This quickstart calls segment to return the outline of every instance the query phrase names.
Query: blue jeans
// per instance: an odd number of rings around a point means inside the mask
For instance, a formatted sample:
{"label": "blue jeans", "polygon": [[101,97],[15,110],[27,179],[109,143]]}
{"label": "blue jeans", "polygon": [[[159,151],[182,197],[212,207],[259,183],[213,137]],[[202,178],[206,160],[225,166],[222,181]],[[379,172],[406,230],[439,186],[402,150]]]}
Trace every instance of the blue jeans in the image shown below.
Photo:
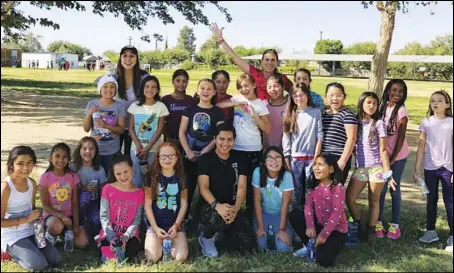
{"label": "blue jeans", "polygon": [[[146,177],[142,172],[140,165],[140,161],[137,156],[136,151],[132,150],[131,151],[131,159],[133,163],[134,174],[133,179],[133,184],[138,188],[142,188],[144,185]],[[149,152],[147,159],[149,165],[151,164],[154,158],[154,152]]]}
{"label": "blue jeans", "polygon": [[106,175],[108,178],[110,174],[110,170],[112,166],[112,162],[113,156],[116,154],[113,154],[109,155],[100,155],[101,163],[101,165],[104,169],[106,173]]}
{"label": "blue jeans", "polygon": [[17,263],[23,268],[27,270],[36,271],[41,271],[45,269],[51,265],[59,265],[61,262],[61,258],[60,254],[56,248],[50,242],[46,240],[46,247],[40,249],[36,245],[34,235],[21,239],[12,245],[7,247],[7,252],[11,255],[13,260]]}
{"label": "blue jeans", "polygon": [[[400,190],[402,176],[407,160],[407,158],[400,160],[396,161],[391,165],[391,169],[393,173],[392,177],[396,183],[396,190],[390,190],[391,194],[392,202],[392,224],[400,224],[401,206],[401,188]],[[383,222],[384,216],[384,207],[385,199],[388,188],[388,183],[386,183],[381,193],[380,200],[379,202],[380,206],[379,218],[378,220]]]}
{"label": "blue jeans", "polygon": [[[309,177],[311,171],[309,167],[313,160],[300,160],[293,158],[291,160],[291,165],[294,181],[294,189],[292,199],[292,205],[291,203],[292,210],[303,206],[305,200],[306,186],[306,178]],[[303,199],[303,204],[301,204],[301,199]]]}
{"label": "blue jeans", "polygon": [[427,227],[426,225],[427,230],[435,230],[436,221],[437,217],[437,207],[439,191],[438,192],[439,184],[440,180],[441,180],[443,199],[446,210],[448,222],[450,229],[449,235],[453,235],[453,184],[451,184],[451,178],[454,173],[450,171],[443,167],[436,170],[424,170],[424,175],[426,184],[429,190],[429,194],[427,196]]}
{"label": "blue jeans", "polygon": [[[271,225],[273,226],[273,231],[276,237],[278,232],[281,218],[281,214],[276,215],[272,215],[265,213],[267,212],[262,211],[262,217],[265,235],[257,239],[257,243],[260,250],[268,250],[266,233],[268,232],[268,226]],[[275,246],[276,251],[281,252],[292,252],[292,247],[288,245],[279,239],[274,238]],[[290,239],[292,238],[292,230],[289,222],[287,219],[286,228],[286,232]],[[254,215],[253,225],[255,233],[257,230],[257,223],[256,218]]]}

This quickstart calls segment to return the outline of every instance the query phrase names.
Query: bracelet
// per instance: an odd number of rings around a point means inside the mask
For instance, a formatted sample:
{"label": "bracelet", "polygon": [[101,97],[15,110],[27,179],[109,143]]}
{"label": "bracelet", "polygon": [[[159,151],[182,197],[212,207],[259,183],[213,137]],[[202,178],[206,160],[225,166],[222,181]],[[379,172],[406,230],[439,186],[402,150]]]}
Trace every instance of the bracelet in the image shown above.
{"label": "bracelet", "polygon": [[223,39],[222,39],[218,41],[219,46],[220,45],[224,42],[226,41]]}
{"label": "bracelet", "polygon": [[285,229],[279,229],[279,231],[285,231],[287,229],[283,228]]}

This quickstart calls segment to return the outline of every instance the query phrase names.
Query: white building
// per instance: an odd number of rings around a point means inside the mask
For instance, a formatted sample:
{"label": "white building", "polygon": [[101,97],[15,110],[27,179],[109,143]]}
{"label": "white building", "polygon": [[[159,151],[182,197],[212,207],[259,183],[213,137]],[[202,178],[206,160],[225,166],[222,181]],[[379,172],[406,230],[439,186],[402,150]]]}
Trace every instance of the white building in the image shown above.
{"label": "white building", "polygon": [[29,53],[22,52],[22,59],[21,63],[23,68],[27,68],[31,67],[32,62],[35,61],[35,66],[38,65],[38,68],[47,68],[49,63],[49,67],[52,61],[53,65],[53,69],[58,69],[58,65],[57,62],[63,58],[70,63],[70,68],[78,68],[79,64],[79,58],[77,54],[70,53],[48,52],[27,52]]}

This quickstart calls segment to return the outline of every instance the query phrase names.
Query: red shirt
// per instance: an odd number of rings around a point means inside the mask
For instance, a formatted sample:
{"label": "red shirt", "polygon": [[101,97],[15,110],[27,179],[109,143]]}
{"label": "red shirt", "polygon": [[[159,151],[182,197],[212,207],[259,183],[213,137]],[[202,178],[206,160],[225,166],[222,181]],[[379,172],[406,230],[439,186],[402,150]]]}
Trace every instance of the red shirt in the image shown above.
{"label": "red shirt", "polygon": [[[255,66],[251,65],[249,67],[249,72],[252,76],[256,82],[257,88],[258,90],[257,97],[262,100],[268,100],[269,96],[267,92],[266,83],[267,83],[267,79],[264,75],[263,71],[262,70],[258,70]],[[293,84],[287,77],[286,75],[282,74],[280,74],[284,83],[284,90],[289,91],[290,91],[291,88]]]}

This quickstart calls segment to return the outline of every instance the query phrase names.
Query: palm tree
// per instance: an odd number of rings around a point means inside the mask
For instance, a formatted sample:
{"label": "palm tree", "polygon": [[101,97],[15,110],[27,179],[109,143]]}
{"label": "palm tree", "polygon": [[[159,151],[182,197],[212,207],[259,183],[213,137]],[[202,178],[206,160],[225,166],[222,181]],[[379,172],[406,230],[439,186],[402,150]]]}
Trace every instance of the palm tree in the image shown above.
{"label": "palm tree", "polygon": [[155,40],[155,51],[157,51],[157,47],[158,41],[161,42],[163,41],[163,36],[157,33],[155,33],[154,32],[153,37]]}

